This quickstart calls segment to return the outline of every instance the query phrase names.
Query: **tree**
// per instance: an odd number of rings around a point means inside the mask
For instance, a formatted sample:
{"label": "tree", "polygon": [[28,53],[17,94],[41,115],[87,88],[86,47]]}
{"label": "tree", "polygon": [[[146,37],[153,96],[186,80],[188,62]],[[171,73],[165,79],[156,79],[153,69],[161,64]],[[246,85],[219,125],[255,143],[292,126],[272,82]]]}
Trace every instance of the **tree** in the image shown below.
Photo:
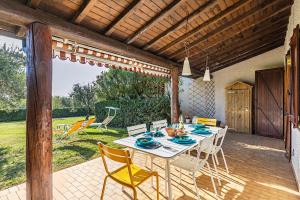
{"label": "tree", "polygon": [[161,96],[165,95],[165,85],[169,80],[166,78],[162,78],[146,76],[138,73],[124,71],[118,70],[110,70],[106,72],[104,72],[99,76],[95,82],[95,90],[98,100],[105,99],[109,100],[124,99],[130,99],[145,98]]}
{"label": "tree", "polygon": [[92,111],[94,111],[95,95],[94,87],[92,84],[84,85],[77,84],[73,85],[73,90],[70,95],[70,96],[73,100],[73,106],[76,107],[84,107],[86,110],[87,114],[91,114]]}
{"label": "tree", "polygon": [[5,43],[4,45],[0,47],[0,92],[0,109],[17,108],[22,102],[25,98],[25,55],[21,49],[12,46],[8,48]]}
{"label": "tree", "polygon": [[66,108],[71,108],[72,106],[72,99],[69,97],[53,96],[52,99],[52,107],[53,109]]}

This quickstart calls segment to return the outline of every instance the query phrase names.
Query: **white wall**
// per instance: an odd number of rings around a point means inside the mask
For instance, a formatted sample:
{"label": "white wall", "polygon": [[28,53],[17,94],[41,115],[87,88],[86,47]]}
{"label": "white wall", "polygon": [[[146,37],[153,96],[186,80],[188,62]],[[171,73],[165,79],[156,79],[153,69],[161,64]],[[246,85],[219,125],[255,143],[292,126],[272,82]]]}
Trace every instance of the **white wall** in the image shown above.
{"label": "white wall", "polygon": [[[292,142],[292,147],[291,145],[292,150],[292,154],[291,159],[294,172],[295,176],[297,180],[299,192],[300,190],[300,129],[296,128],[294,129],[293,127],[292,132],[292,138],[291,136]],[[290,39],[293,33],[293,29],[295,28],[297,24],[300,24],[300,0],[295,0],[289,20],[288,30],[286,35],[285,44],[284,54],[282,56],[283,61],[285,55],[289,49],[289,45]]]}
{"label": "white wall", "polygon": [[230,84],[236,81],[241,81],[253,84],[255,83],[255,71],[257,70],[266,69],[270,68],[283,67],[283,62],[282,57],[284,50],[283,46],[275,49],[265,53],[252,58],[236,64],[221,70],[213,73],[213,78],[215,81],[215,92],[216,118],[221,121],[225,123],[225,87]]}

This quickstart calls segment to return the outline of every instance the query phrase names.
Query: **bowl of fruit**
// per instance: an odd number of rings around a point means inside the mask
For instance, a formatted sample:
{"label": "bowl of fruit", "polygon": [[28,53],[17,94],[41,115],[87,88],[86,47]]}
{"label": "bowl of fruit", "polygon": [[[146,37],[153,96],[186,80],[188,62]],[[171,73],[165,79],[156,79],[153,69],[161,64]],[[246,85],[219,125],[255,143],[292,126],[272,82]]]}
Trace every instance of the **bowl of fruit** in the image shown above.
{"label": "bowl of fruit", "polygon": [[165,129],[168,134],[168,136],[173,137],[177,136],[176,135],[176,129],[172,128],[167,128]]}

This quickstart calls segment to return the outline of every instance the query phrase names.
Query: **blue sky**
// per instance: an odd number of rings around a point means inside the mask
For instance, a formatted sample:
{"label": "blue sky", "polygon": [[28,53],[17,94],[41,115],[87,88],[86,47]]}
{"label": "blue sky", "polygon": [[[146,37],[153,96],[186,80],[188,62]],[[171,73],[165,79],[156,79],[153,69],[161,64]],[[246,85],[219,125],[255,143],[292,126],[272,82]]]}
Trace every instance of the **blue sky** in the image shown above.
{"label": "blue sky", "polygon": [[[63,61],[57,58],[53,59],[53,96],[67,96],[72,90],[72,86],[77,83],[86,84],[95,80],[97,75],[101,74],[101,72],[106,68],[100,68],[95,66],[91,66],[87,64],[74,63],[67,60]],[[22,43],[21,40],[0,36],[0,45],[6,44],[15,46],[22,47]]]}

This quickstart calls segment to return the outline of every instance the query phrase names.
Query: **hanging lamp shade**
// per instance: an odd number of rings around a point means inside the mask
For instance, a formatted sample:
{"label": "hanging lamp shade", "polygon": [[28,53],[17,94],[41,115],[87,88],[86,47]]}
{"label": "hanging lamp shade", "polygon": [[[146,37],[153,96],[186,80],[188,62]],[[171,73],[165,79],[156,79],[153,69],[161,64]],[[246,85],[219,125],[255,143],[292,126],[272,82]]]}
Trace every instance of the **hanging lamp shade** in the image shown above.
{"label": "hanging lamp shade", "polygon": [[209,68],[206,68],[205,73],[203,78],[204,79],[202,80],[207,82],[211,80],[210,77],[210,73]]}
{"label": "hanging lamp shade", "polygon": [[182,76],[191,76],[192,75],[191,72],[190,64],[188,58],[189,57],[185,57],[183,65]]}
{"label": "hanging lamp shade", "polygon": [[208,82],[211,80],[210,77],[210,73],[208,65],[208,56],[207,54],[206,61],[206,68],[205,73],[203,79],[203,81]]}

